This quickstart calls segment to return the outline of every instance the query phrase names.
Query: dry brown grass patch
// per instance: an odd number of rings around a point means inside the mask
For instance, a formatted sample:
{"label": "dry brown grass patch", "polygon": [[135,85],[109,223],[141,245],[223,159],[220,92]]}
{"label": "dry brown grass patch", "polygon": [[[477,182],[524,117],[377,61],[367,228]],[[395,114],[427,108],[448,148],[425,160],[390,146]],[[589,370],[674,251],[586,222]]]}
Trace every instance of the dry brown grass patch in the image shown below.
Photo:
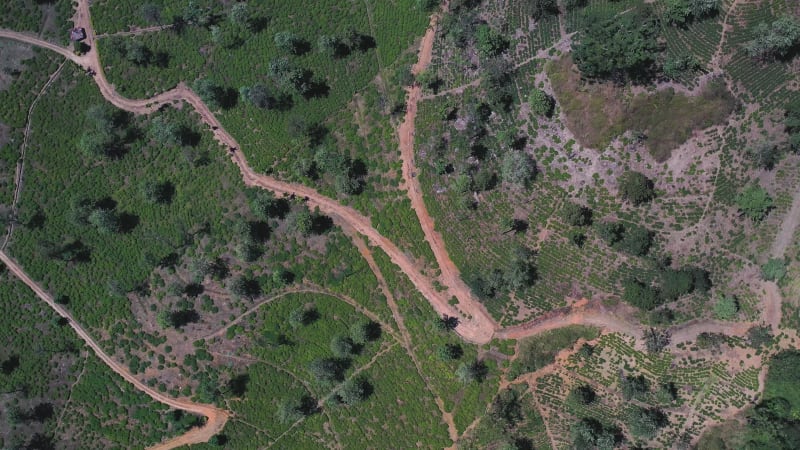
{"label": "dry brown grass patch", "polygon": [[568,56],[560,60],[549,63],[546,69],[556,97],[564,114],[567,125],[582,145],[591,148],[604,148],[617,136],[628,130],[640,132],[647,136],[647,146],[654,158],[660,162],[668,159],[672,151],[689,139],[694,131],[723,123],[735,108],[737,103],[721,80],[709,82],[695,97],[676,92],[671,88],[652,93],[643,93],[627,99],[627,89],[610,83],[588,83],[582,80],[579,72]]}

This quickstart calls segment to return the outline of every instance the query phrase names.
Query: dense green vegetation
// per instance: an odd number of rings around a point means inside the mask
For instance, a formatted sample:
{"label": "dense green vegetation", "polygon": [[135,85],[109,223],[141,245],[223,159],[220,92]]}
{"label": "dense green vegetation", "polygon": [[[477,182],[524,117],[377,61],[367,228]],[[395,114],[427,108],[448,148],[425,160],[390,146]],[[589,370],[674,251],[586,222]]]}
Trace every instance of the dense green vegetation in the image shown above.
{"label": "dense green vegetation", "polygon": [[800,390],[798,390],[798,369],[800,369],[800,354],[795,350],[788,350],[777,354],[771,358],[763,396],[759,403],[750,409],[747,414],[747,426],[722,435],[712,433],[701,442],[701,448],[735,448],[770,449],[792,449],[800,445],[798,414],[800,410]]}
{"label": "dense green vegetation", "polygon": [[109,369],[87,349],[66,322],[53,313],[20,282],[13,279],[10,274],[0,273],[0,339],[4,350],[0,351],[0,392],[4,393],[0,426],[3,446],[9,448],[52,448],[59,443],[87,448],[118,448],[142,447],[156,443],[166,436],[180,433],[196,419],[188,415],[182,420],[176,419],[176,412],[154,402],[145,395],[131,389],[128,384]]}

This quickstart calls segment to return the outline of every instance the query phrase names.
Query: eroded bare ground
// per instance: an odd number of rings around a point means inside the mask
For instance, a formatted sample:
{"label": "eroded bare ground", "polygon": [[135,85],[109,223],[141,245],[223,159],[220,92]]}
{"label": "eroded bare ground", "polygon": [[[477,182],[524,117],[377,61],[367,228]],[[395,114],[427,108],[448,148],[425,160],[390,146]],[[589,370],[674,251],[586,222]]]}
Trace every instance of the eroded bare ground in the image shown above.
{"label": "eroded bare ground", "polygon": [[[577,324],[597,326],[607,332],[617,332],[639,337],[642,333],[641,327],[624,306],[609,308],[585,300],[522,325],[501,330],[461,279],[425,206],[414,163],[414,123],[421,90],[417,85],[408,90],[406,117],[398,131],[403,162],[404,185],[441,270],[440,282],[448,288],[443,292],[437,290],[432,279],[421,274],[417,266],[402,250],[372,227],[369,218],[305,186],[283,182],[255,172],[248,164],[236,140],[228,133],[201,99],[183,83],[173,89],[149,99],[134,100],[122,97],[106,79],[97,53],[87,0],[79,0],[75,17],[75,25],[86,29],[91,50],[79,57],[69,50],[20,32],[0,30],[0,38],[7,38],[49,49],[96,73],[95,81],[104,98],[121,109],[138,114],[152,113],[163,105],[175,106],[183,102],[190,104],[199,113],[201,120],[211,128],[217,141],[228,149],[246,185],[260,187],[277,193],[304,196],[311,207],[317,207],[350,233],[362,236],[372,244],[381,248],[404,273],[438,313],[459,317],[461,321],[457,331],[465,340],[481,344],[489,342],[493,337],[518,339],[568,325]],[[70,325],[105,364],[137,388],[159,402],[208,417],[206,425],[154,447],[162,450],[188,444],[205,442],[224,427],[231,413],[212,406],[165,396],[146,386],[106,353],[66,310],[54,302],[51,296],[32,280],[16,262],[1,251],[0,260],[58,314],[67,319]],[[742,337],[752,323],[702,322],[684,324],[672,330],[672,349],[679,343],[694,340],[700,332],[719,332]],[[772,253],[783,253],[800,221],[800,196],[796,196],[790,213],[783,223]],[[773,283],[765,283],[763,300],[764,320],[776,329],[780,321],[781,294]],[[432,15],[431,24],[422,40],[418,61],[413,67],[414,74],[423,70],[430,62],[437,21],[440,13]],[[401,316],[384,281],[381,286],[385,291],[400,332],[399,339],[420,370]],[[452,421],[436,396],[452,440],[457,437]],[[360,237],[355,236],[354,241],[369,263],[371,256]],[[782,338],[780,346],[786,347],[796,335]],[[373,261],[370,266],[380,281],[382,277]],[[458,300],[457,308],[448,303],[453,296]],[[759,380],[759,389],[763,389],[763,375]],[[537,377],[536,372],[525,377]]]}

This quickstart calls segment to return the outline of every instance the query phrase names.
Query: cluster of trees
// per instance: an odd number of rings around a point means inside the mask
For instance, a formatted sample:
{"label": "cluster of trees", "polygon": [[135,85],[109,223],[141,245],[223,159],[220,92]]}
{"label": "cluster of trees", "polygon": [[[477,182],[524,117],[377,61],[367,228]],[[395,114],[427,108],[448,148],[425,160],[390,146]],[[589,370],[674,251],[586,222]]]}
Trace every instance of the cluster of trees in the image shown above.
{"label": "cluster of trees", "polygon": [[675,80],[683,75],[700,70],[702,66],[699,60],[694,55],[688,54],[684,54],[666,58],[662,70],[664,75],[669,79]]}
{"label": "cluster of trees", "polygon": [[365,184],[364,179],[367,173],[366,165],[359,159],[354,160],[335,149],[321,147],[316,150],[313,156],[313,160],[312,173],[321,172],[330,175],[333,179],[333,185],[337,192],[344,195],[355,195],[362,192]]}
{"label": "cluster of trees", "polygon": [[766,382],[764,399],[747,413],[747,427],[744,431],[745,448],[772,449],[793,449],[800,448],[800,422],[796,413],[800,408],[800,352],[793,350],[788,350],[777,354],[772,358]]}
{"label": "cluster of trees", "polygon": [[795,50],[800,42],[800,20],[791,16],[783,16],[770,24],[762,23],[757,26],[754,32],[756,37],[752,40],[745,44],[745,50],[750,57],[763,61],[785,58]]}
{"label": "cluster of trees", "polygon": [[644,310],[651,310],[662,304],[673,301],[683,296],[693,292],[706,293],[712,286],[707,270],[693,267],[676,270],[668,268],[662,269],[657,285],[641,281],[635,278],[631,278],[623,282],[623,300],[634,306]]}
{"label": "cluster of trees", "polygon": [[[339,404],[352,405],[359,403],[367,399],[372,393],[374,389],[366,377],[359,376],[346,380],[344,378],[345,372],[350,366],[352,362],[351,358],[359,354],[367,343],[379,339],[381,334],[380,326],[373,321],[356,322],[351,326],[349,336],[334,336],[330,343],[330,348],[334,358],[319,358],[314,360],[309,364],[308,369],[318,383],[324,386],[331,386],[340,383],[333,392],[333,397]],[[307,323],[307,317],[302,320]],[[303,311],[309,311],[305,307]]]}
{"label": "cluster of trees", "polygon": [[89,124],[78,142],[78,148],[88,157],[92,159],[99,157],[120,157],[126,152],[126,147],[136,136],[138,132],[134,127],[130,125],[131,117],[129,113],[115,109],[105,104],[90,106],[86,111],[85,116]]}
{"label": "cluster of trees", "polygon": [[279,57],[270,61],[268,68],[268,75],[275,85],[285,92],[291,92],[306,98],[314,97],[319,90],[323,90],[327,86],[323,83],[318,83],[313,80],[314,75],[312,71],[300,67],[295,64],[286,57]]}
{"label": "cluster of trees", "polygon": [[497,269],[492,270],[488,275],[474,274],[468,278],[468,283],[474,293],[483,300],[488,300],[497,298],[502,295],[511,292],[519,292],[533,285],[536,278],[536,270],[533,261],[533,254],[527,249],[523,247],[517,247],[512,253],[511,259],[505,270]]}
{"label": "cluster of trees", "polygon": [[562,217],[567,224],[575,228],[570,229],[568,236],[571,242],[578,247],[582,247],[586,241],[586,236],[584,232],[581,228],[592,224],[592,213],[591,209],[573,202],[568,202],[563,208],[561,212]]}
{"label": "cluster of trees", "polygon": [[718,11],[719,5],[719,0],[667,0],[663,18],[668,23],[672,25],[682,26],[691,21],[698,20],[715,15]]}
{"label": "cluster of trees", "polygon": [[160,52],[153,52],[144,42],[134,39],[125,39],[116,37],[112,37],[109,42],[109,47],[111,51],[120,55],[128,61],[137,66],[142,66],[155,65],[159,67],[166,67],[169,57],[168,53]]}
{"label": "cluster of trees", "polygon": [[71,200],[69,213],[69,219],[76,225],[84,227],[88,226],[92,226],[100,232],[104,234],[111,234],[119,232],[128,232],[135,227],[139,220],[136,216],[126,213],[119,213],[116,209],[116,202],[108,198],[94,201],[82,196],[78,196]]}
{"label": "cluster of trees", "polygon": [[209,27],[213,42],[225,48],[230,49],[241,46],[252,33],[260,32],[266,25],[267,19],[254,10],[246,3],[234,3],[228,13],[227,22],[218,15],[211,14],[209,10],[203,10],[187,8],[184,13],[183,20],[187,23]]}
{"label": "cluster of trees", "polygon": [[609,79],[620,83],[629,79],[640,80],[652,77],[661,48],[658,42],[659,28],[657,19],[648,8],[640,8],[623,14],[605,15],[601,14],[588,18],[586,27],[577,34],[572,46],[573,59],[584,76],[590,78]]}
{"label": "cluster of trees", "polygon": [[598,222],[594,224],[594,228],[600,238],[615,250],[626,252],[634,256],[643,256],[648,253],[653,241],[653,233],[645,228],[634,224],[624,224],[620,222]]}
{"label": "cluster of trees", "polygon": [[570,432],[573,448],[582,449],[613,450],[623,441],[623,436],[621,430],[615,426],[608,426],[601,423],[596,419],[586,417],[577,422],[570,428]]}

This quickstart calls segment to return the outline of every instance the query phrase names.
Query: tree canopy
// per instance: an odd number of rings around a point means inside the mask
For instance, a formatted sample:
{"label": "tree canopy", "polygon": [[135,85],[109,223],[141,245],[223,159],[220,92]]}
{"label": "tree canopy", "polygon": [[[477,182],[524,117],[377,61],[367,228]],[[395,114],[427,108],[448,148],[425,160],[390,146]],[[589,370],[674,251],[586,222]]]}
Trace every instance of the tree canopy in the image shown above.
{"label": "tree canopy", "polygon": [[754,221],[759,221],[764,219],[773,205],[773,201],[765,189],[757,185],[750,185],[743,190],[736,198],[736,202],[739,209],[744,215]]}
{"label": "tree canopy", "polygon": [[618,181],[620,194],[622,198],[630,202],[636,206],[651,200],[655,195],[653,182],[642,173],[634,171],[627,171],[621,175]]}
{"label": "tree canopy", "polygon": [[597,15],[588,19],[586,27],[578,33],[572,45],[573,59],[584,76],[591,78],[611,79],[621,81],[631,78],[636,79],[643,79],[649,76],[657,59],[660,49],[657,40],[659,28],[654,17],[639,10],[635,10],[609,17],[605,15]]}
{"label": "tree canopy", "polygon": [[792,16],[784,16],[774,21],[770,24],[762,23],[757,26],[754,32],[756,37],[752,40],[745,44],[745,49],[749,56],[762,60],[767,60],[786,57],[800,42],[800,21]]}

